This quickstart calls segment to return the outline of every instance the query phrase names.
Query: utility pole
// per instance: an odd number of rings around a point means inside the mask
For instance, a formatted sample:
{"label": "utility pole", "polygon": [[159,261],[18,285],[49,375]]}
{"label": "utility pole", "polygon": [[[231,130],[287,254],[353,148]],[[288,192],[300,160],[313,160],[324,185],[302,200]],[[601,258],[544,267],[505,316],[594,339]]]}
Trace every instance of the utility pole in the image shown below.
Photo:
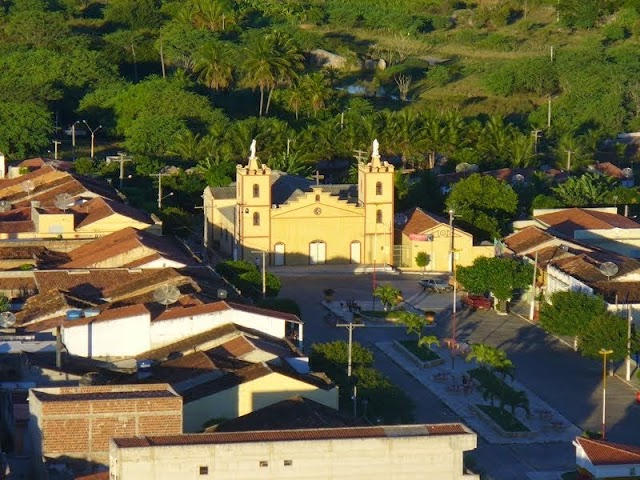
{"label": "utility pole", "polygon": [[628,322],[627,339],[627,347],[626,366],[626,370],[625,379],[630,382],[631,378],[631,346],[632,320],[632,316],[631,305],[627,304],[627,318]]}
{"label": "utility pole", "polygon": [[253,254],[260,254],[262,257],[262,298],[265,299],[266,297],[266,256],[268,252],[263,250],[259,250],[257,251],[252,251]]}
{"label": "utility pole", "polygon": [[80,123],[80,121],[76,121],[72,124],[71,128],[72,144],[72,158],[75,162],[76,155],[75,157],[76,147],[76,130],[75,128],[78,123]]}
{"label": "utility pole", "polygon": [[554,46],[550,46],[550,60],[552,64],[554,60]]}
{"label": "utility pole", "polygon": [[93,160],[94,156],[95,137],[95,133],[103,127],[100,124],[97,128],[93,129],[90,127],[86,120],[83,120],[83,122],[89,130],[91,134],[91,157]]}
{"label": "utility pole", "polygon": [[354,158],[356,158],[358,162],[358,163],[362,163],[367,157],[367,152],[366,152],[362,150],[358,149],[352,151],[355,153]]}
{"label": "utility pole", "polygon": [[107,156],[107,162],[115,161],[119,162],[120,166],[119,176],[120,186],[121,191],[123,187],[124,171],[124,164],[133,160],[132,158],[128,156],[123,152],[118,152],[116,156]]}
{"label": "utility pole", "polygon": [[[363,327],[366,325],[359,323],[355,323],[352,321],[348,323],[336,323],[336,327],[342,327],[347,328],[348,332],[348,359],[347,374],[350,380],[352,376],[352,350],[353,334],[353,330],[358,327]],[[353,402],[353,414],[356,418],[357,410],[357,391],[355,383],[353,385],[353,394],[352,398]]]}
{"label": "utility pole", "polygon": [[58,147],[62,142],[57,140],[53,140],[54,146],[54,160],[57,160],[58,158]]}
{"label": "utility pole", "polygon": [[[159,173],[155,174],[151,174],[148,176],[154,176],[158,177],[158,194],[157,201],[158,209],[161,210],[162,200],[164,198],[166,198],[162,196],[162,177],[164,176],[168,176],[171,174],[166,172],[164,174],[161,170]],[[174,193],[171,193],[167,196],[170,196]]]}
{"label": "utility pole", "polygon": [[538,263],[538,253],[537,249],[535,253],[534,266],[532,284],[532,296],[530,309],[529,320],[534,321],[535,312],[536,290],[537,267]]}

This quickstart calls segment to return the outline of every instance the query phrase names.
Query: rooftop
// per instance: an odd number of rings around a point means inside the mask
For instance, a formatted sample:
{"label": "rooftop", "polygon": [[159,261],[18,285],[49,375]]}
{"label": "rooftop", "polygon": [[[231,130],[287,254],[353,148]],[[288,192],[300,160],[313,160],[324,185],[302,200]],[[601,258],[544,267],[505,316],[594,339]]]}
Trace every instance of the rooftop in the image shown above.
{"label": "rooftop", "polygon": [[574,442],[582,448],[593,465],[617,465],[640,464],[640,447],[633,446],[609,442],[601,440],[588,439],[581,437],[577,437]]}
{"label": "rooftop", "polygon": [[447,224],[447,220],[436,215],[425,212],[421,208],[417,207],[406,212],[408,220],[402,229],[402,233],[407,235],[418,234],[422,233],[441,224]]}
{"label": "rooftop", "polygon": [[167,384],[149,384],[145,385],[116,385],[94,386],[38,388],[30,390],[38,400],[44,402],[62,402],[85,401],[124,400],[158,398],[163,398],[178,397],[177,393]]}
{"label": "rooftop", "polygon": [[615,213],[609,213],[593,209],[577,208],[568,208],[552,212],[538,215],[535,218],[550,229],[573,238],[576,230],[599,230],[619,228],[622,229],[633,229],[640,228],[640,224],[631,219]]}
{"label": "rooftop", "polygon": [[421,437],[435,435],[469,435],[474,433],[461,423],[429,425],[425,424],[409,425],[379,426],[359,427],[327,428],[288,430],[207,433],[160,436],[145,436],[125,438],[114,438],[113,440],[118,448],[135,448],[189,445],[202,445],[259,442],[330,440],[347,439],[410,437]]}
{"label": "rooftop", "polygon": [[516,254],[521,254],[522,252],[526,252],[538,246],[550,241],[553,241],[556,237],[534,226],[530,226],[508,236],[504,240],[506,246]]}

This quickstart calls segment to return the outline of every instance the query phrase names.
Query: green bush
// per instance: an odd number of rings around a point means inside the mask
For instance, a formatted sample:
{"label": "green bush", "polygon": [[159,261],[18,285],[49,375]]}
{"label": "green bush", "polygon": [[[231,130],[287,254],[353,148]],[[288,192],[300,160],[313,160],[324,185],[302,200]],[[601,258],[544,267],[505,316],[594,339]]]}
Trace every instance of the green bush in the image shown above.
{"label": "green bush", "polygon": [[286,313],[290,313],[295,315],[301,318],[301,311],[300,307],[298,303],[291,299],[285,298],[268,298],[264,299],[260,299],[256,304],[257,307],[269,309]]}
{"label": "green bush", "polygon": [[607,41],[612,42],[623,40],[628,37],[630,33],[629,30],[619,23],[613,23],[606,25],[603,29],[603,36]]}
{"label": "green bush", "polygon": [[[254,297],[260,295],[262,291],[262,273],[256,269],[256,270],[240,274],[237,279],[236,285],[243,293],[243,295]],[[266,296],[273,297],[277,296],[281,288],[281,281],[277,276],[271,273],[267,272],[265,281],[266,285]]]}
{"label": "green bush", "polygon": [[559,80],[555,65],[550,63],[548,57],[530,57],[516,60],[505,63],[500,66],[489,71],[486,75],[484,81],[486,87],[493,93],[498,95],[507,96],[517,93],[525,93],[546,94],[551,93],[558,88]]}

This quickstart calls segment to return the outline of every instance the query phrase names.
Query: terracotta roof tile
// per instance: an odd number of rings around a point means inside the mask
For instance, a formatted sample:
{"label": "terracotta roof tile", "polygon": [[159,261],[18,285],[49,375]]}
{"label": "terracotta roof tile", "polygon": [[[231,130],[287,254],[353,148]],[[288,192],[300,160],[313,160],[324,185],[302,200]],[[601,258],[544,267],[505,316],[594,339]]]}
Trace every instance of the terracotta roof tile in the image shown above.
{"label": "terracotta roof tile", "polygon": [[610,229],[616,228],[627,229],[633,229],[640,228],[640,224],[628,218],[621,215],[588,209],[576,208],[571,208],[536,216],[536,219],[549,226],[549,229],[556,231],[562,234],[574,237],[574,231],[579,230]]}
{"label": "terracotta roof tile", "polygon": [[610,252],[598,251],[594,251],[552,261],[553,266],[574,277],[586,283],[600,282],[607,279],[605,275],[601,272],[599,268],[603,263],[608,262],[615,263],[618,267],[618,273],[610,278],[619,279],[628,274],[640,270],[640,261]]}
{"label": "terracotta roof tile", "polygon": [[75,477],[75,480],[109,480],[109,471],[102,471],[104,472],[99,472],[86,475],[78,476]]}
{"label": "terracotta roof tile", "polygon": [[640,447],[621,444],[598,440],[588,439],[579,437],[574,441],[580,445],[591,462],[594,466],[599,465],[613,465],[640,464]]}
{"label": "terracotta roof tile", "polygon": [[555,237],[534,226],[530,226],[512,234],[506,237],[504,241],[508,248],[517,254],[524,252],[550,241],[554,240]]}
{"label": "terracotta roof tile", "polygon": [[178,397],[177,393],[167,384],[129,385],[115,385],[93,386],[69,387],[35,388],[31,390],[34,396],[43,402],[64,402],[87,401],[119,400],[153,398]]}
{"label": "terracotta roof tile", "polygon": [[256,350],[253,344],[248,341],[244,336],[239,336],[215,348],[210,352],[213,354],[223,356],[229,356],[239,358],[247,354]]}
{"label": "terracotta roof tile", "polygon": [[65,320],[62,325],[66,328],[70,328],[94,323],[98,323],[118,319],[122,319],[145,315],[149,315],[149,312],[144,305],[138,304],[134,305],[108,309],[96,316],[84,317],[74,320]]}
{"label": "terracotta roof tile", "polygon": [[408,235],[415,234],[419,234],[436,226],[443,223],[447,223],[445,219],[435,215],[427,213],[418,207],[417,207],[407,212],[408,221],[402,229],[402,233]]}
{"label": "terracotta roof tile", "polygon": [[163,312],[154,319],[154,321],[164,321],[189,316],[206,314],[229,310],[238,310],[263,316],[277,318],[301,324],[301,320],[296,315],[235,303],[224,301],[219,301],[212,303],[199,305],[191,307],[177,307],[171,308]]}
{"label": "terracotta roof tile", "polygon": [[609,176],[613,178],[620,179],[625,178],[625,177],[622,171],[619,167],[615,165],[610,162],[604,162],[600,163],[597,163],[589,167],[589,169],[593,168],[595,170],[605,175]]}
{"label": "terracotta roof tile", "polygon": [[[459,430],[453,433],[445,432],[430,431],[430,425],[410,425],[376,426],[333,428],[316,428],[312,429],[235,432],[229,432],[159,436],[148,437],[114,438],[113,440],[119,448],[135,448],[159,446],[220,444],[258,442],[296,441],[317,440],[348,439],[379,438],[391,437],[463,434],[471,434],[473,433],[461,424]],[[449,429],[453,430],[453,425]]]}

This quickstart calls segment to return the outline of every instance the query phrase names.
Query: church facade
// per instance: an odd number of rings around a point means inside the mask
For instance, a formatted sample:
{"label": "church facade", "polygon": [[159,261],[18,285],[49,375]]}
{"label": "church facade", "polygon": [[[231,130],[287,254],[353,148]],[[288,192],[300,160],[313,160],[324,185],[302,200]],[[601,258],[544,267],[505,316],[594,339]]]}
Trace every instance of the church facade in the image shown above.
{"label": "church facade", "polygon": [[238,165],[235,185],[228,187],[207,187],[204,192],[205,242],[207,248],[216,250],[235,259],[252,261],[265,251],[268,265],[374,264],[392,264],[393,258],[394,217],[394,166],[380,160],[377,140],[373,145],[373,151],[370,162],[358,165],[358,184],[321,185],[308,179],[272,170],[257,159],[254,140],[247,165]]}

